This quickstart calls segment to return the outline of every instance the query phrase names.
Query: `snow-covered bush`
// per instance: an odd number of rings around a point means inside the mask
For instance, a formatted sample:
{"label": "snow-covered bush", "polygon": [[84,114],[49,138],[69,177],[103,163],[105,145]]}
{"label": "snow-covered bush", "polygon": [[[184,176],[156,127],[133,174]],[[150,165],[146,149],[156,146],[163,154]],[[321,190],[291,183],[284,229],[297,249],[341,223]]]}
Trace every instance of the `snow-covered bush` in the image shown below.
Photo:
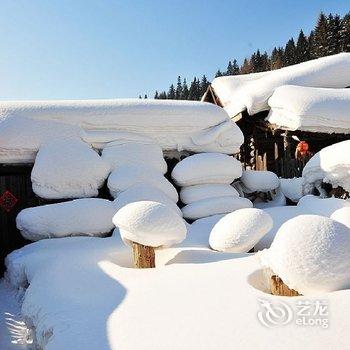
{"label": "snow-covered bush", "polygon": [[48,199],[72,198],[87,197],[93,197],[98,195],[98,189],[102,186],[110,171],[110,167],[90,146],[79,139],[57,139],[48,142],[41,146],[35,161],[31,176],[33,191],[40,197]]}
{"label": "snow-covered bush", "polygon": [[189,204],[200,200],[217,197],[222,197],[226,196],[233,197],[239,197],[239,194],[235,188],[230,185],[226,184],[202,184],[200,185],[194,185],[181,188],[180,197],[181,201],[185,204]]}
{"label": "snow-covered bush", "polygon": [[146,184],[157,188],[162,191],[170,198],[176,203],[178,200],[178,194],[174,186],[164,177],[162,173],[147,167],[132,165],[124,166],[120,168],[115,169],[109,176],[107,184],[111,194],[115,199],[120,193],[137,184]]}
{"label": "snow-covered bush", "polygon": [[224,197],[209,198],[197,201],[189,204],[182,208],[182,211],[184,218],[195,220],[201,218],[218,214],[224,214],[232,212],[239,209],[246,208],[250,208],[253,206],[252,202],[245,198],[224,196]]}
{"label": "snow-covered bush", "polygon": [[235,158],[219,153],[200,153],[188,157],[179,162],[174,168],[171,175],[176,184],[180,186],[188,186],[202,184],[209,184],[213,183],[220,184],[231,184],[235,179],[240,177],[242,173],[242,167],[240,162]]}
{"label": "snow-covered bush", "polygon": [[254,247],[254,246],[266,233],[270,231],[273,226],[272,218],[263,210],[252,208],[247,208],[245,209],[240,209],[223,217],[214,227],[211,232],[209,239],[209,243],[211,248],[218,251],[240,253],[247,252]]}
{"label": "snow-covered bush", "polygon": [[103,199],[91,198],[86,198],[66,202],[35,207],[22,210],[18,215],[16,219],[17,226],[24,238],[34,241],[47,238],[57,238],[69,236],[103,236],[110,232],[114,227],[112,219],[116,211],[111,201]]}
{"label": "snow-covered bush", "polygon": [[162,191],[157,188],[147,184],[140,183],[128,188],[128,189],[118,195],[116,199],[114,200],[113,204],[117,211],[126,205],[130,203],[142,201],[149,201],[158,202],[163,204],[172,209],[182,217],[182,213],[179,208],[170,197],[169,197]]}
{"label": "snow-covered bush", "polygon": [[335,211],[331,216],[331,220],[332,219],[341,223],[345,225],[350,228],[350,206],[346,207],[344,207]]}
{"label": "snow-covered bush", "polygon": [[115,141],[107,144],[102,151],[102,158],[109,163],[112,169],[118,168],[129,165],[133,165],[149,167],[163,174],[167,172],[167,165],[163,157],[162,149],[157,143],[135,142]]}
{"label": "snow-covered bush", "polygon": [[315,215],[302,215],[288,221],[281,226],[270,248],[260,253],[260,258],[264,266],[272,270],[274,274],[277,274],[290,289],[293,289],[302,294],[307,295],[320,292],[330,292],[350,287],[350,229],[346,226],[329,218]]}

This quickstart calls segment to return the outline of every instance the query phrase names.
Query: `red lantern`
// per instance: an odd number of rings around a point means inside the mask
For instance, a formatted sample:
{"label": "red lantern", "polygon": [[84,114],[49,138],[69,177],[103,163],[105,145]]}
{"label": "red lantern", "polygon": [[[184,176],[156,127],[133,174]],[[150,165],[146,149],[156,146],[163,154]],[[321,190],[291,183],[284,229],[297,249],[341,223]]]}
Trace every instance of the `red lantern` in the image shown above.
{"label": "red lantern", "polygon": [[8,190],[4,192],[0,198],[0,205],[6,212],[10,212],[11,211],[18,201],[18,199]]}

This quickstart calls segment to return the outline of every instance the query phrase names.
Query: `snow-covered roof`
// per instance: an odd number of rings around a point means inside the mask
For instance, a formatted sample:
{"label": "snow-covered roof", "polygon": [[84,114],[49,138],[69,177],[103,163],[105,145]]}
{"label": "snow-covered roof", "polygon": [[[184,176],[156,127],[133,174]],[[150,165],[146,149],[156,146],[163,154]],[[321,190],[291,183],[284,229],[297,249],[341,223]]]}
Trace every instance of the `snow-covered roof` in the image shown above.
{"label": "snow-covered roof", "polygon": [[[243,134],[223,109],[208,103],[193,101],[145,100],[136,99],[116,99],[110,100],[32,101],[10,101],[0,102],[0,161],[32,162],[39,145],[47,140],[46,134],[54,134],[53,136],[65,137],[66,133],[78,133],[83,140],[97,148],[101,148],[108,142],[128,139],[133,141],[148,140],[158,143],[165,150],[204,152],[220,152],[230,154],[237,153],[243,141]],[[55,129],[53,124],[61,126]]]}
{"label": "snow-covered roof", "polygon": [[282,68],[274,71],[244,75],[221,77],[215,78],[211,85],[215,93],[219,98],[224,108],[230,116],[232,118],[246,109],[250,115],[269,109],[268,100],[271,96],[276,88],[280,86],[292,84],[293,85],[314,87],[335,88],[344,88],[350,86],[350,53],[342,53],[325,57]]}
{"label": "snow-covered roof", "polygon": [[350,133],[350,89],[313,88],[290,85],[278,87],[270,98],[268,102],[271,109],[267,118],[269,122],[283,128],[294,130],[300,130],[313,132],[338,133]]}

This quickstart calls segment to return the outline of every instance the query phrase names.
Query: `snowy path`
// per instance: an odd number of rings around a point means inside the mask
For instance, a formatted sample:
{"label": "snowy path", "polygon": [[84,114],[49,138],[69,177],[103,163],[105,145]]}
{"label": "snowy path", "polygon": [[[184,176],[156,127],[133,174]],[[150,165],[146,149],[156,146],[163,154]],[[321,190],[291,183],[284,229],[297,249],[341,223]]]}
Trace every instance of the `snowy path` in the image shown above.
{"label": "snowy path", "polygon": [[26,345],[22,344],[27,334],[27,330],[23,322],[20,317],[20,306],[15,297],[13,291],[4,281],[0,279],[0,349],[5,350],[28,349]]}

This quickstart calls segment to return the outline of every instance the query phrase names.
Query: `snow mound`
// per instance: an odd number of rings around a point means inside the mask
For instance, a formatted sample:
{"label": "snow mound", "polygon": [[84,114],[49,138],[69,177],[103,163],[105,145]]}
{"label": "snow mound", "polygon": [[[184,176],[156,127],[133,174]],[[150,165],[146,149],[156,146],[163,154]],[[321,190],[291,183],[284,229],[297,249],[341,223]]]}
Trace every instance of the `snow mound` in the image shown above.
{"label": "snow mound", "polygon": [[344,207],[350,207],[350,201],[345,200],[336,198],[322,198],[312,195],[308,195],[301,198],[297,205],[300,210],[308,213],[309,214],[314,214],[323,216],[330,217],[335,211]]}
{"label": "snow mound", "polygon": [[178,200],[178,194],[175,188],[160,172],[148,167],[140,166],[131,165],[118,168],[116,168],[109,176],[107,184],[111,194],[115,199],[120,193],[137,184],[146,184],[157,188],[162,191],[176,203]]}
{"label": "snow mound", "polygon": [[22,210],[18,215],[16,219],[17,228],[20,230],[23,237],[29,240],[34,241],[47,238],[57,238],[69,236],[103,236],[110,232],[114,227],[112,219],[116,211],[111,202],[104,199],[86,198],[66,202],[35,207]]}
{"label": "snow mound", "polygon": [[133,165],[138,165],[148,167],[150,167],[163,174],[167,172],[167,165],[163,157],[163,153],[161,147],[155,143],[129,142],[115,141],[106,145],[102,152],[102,159],[109,163],[112,169],[124,166]]}
{"label": "snow mound", "polygon": [[203,184],[201,185],[194,185],[181,188],[180,193],[180,197],[181,201],[185,204],[189,204],[200,200],[217,197],[222,197],[226,196],[233,197],[239,197],[239,194],[235,188],[227,184]]}
{"label": "snow mound", "polygon": [[344,207],[335,211],[331,216],[331,220],[332,219],[341,223],[350,228],[350,207],[348,206],[349,207]]}
{"label": "snow mound", "polygon": [[258,191],[263,192],[267,192],[275,189],[279,187],[280,182],[276,174],[270,171],[265,171],[245,170],[242,175],[241,180],[244,186],[249,190],[253,192]]}
{"label": "snow mound", "polygon": [[287,221],[295,217],[306,213],[302,212],[297,206],[284,206],[280,207],[265,208],[264,210],[272,219],[273,223],[273,227],[256,243],[254,247],[255,251],[263,250],[270,247],[280,227]]}
{"label": "snow mound", "polygon": [[[83,138],[96,145],[102,140],[107,141],[115,141],[113,132],[124,132],[138,134],[152,139],[165,150],[201,152],[220,152],[229,154],[238,153],[240,147],[244,140],[242,132],[236,124],[231,120],[223,109],[213,104],[194,101],[184,101],[128,99],[117,99],[113,100],[87,100],[53,101],[5,101],[0,103],[0,121],[18,116],[36,120],[54,120],[58,122],[79,126],[88,133]],[[16,131],[21,132],[20,127]]]}
{"label": "snow mound", "polygon": [[233,182],[233,180],[240,177],[242,173],[242,165],[238,160],[230,156],[218,153],[200,153],[188,157],[179,162],[174,168],[171,175],[175,182],[180,186],[188,186],[200,184],[208,184],[212,183],[223,184],[229,184]]}
{"label": "snow mound", "polygon": [[214,227],[211,232],[209,240],[209,244],[211,248],[218,251],[240,253],[248,252],[266,233],[270,231],[273,226],[272,218],[263,210],[251,208],[247,208],[245,209],[240,209],[223,217]]}
{"label": "snow mound", "polygon": [[350,89],[337,89],[317,88],[289,85],[277,87],[268,102],[271,109],[267,119],[271,123],[283,128],[294,130],[300,130],[314,132],[335,133],[350,133]]}
{"label": "snow mound", "polygon": [[1,163],[33,163],[40,146],[46,142],[59,138],[78,138],[82,131],[82,129],[76,126],[49,120],[40,122],[27,118],[13,116],[12,118],[6,119],[0,123],[0,159]]}
{"label": "snow mound", "polygon": [[41,146],[36,158],[31,177],[33,190],[39,197],[49,199],[88,197],[98,196],[98,189],[102,186],[110,171],[109,165],[88,145],[79,139],[56,139]]}
{"label": "snow mound", "polygon": [[290,220],[281,226],[271,246],[271,248],[260,253],[261,260],[264,266],[268,267],[284,281],[288,287],[295,290],[304,295],[309,295],[314,293],[327,292],[350,288],[350,229],[344,225],[329,218],[313,215],[302,215]]}
{"label": "snow mound", "polygon": [[179,243],[185,239],[187,230],[184,220],[171,209],[161,203],[149,201],[139,201],[141,202],[132,203],[125,206],[118,211],[113,218],[113,223],[119,228],[122,239],[127,243],[134,242],[147,246],[158,247],[164,247]]}
{"label": "snow mound", "polygon": [[157,202],[161,203],[174,210],[178,215],[182,216],[182,213],[178,206],[162,191],[155,187],[145,184],[141,183],[128,188],[128,189],[118,195],[116,199],[114,200],[113,204],[117,211],[126,205],[130,203],[142,201],[150,201]]}
{"label": "snow mound", "polygon": [[324,148],[313,156],[307,163],[304,168],[302,173],[303,181],[303,193],[306,194],[311,193],[313,189],[321,184],[321,182],[330,183],[335,188],[339,186],[343,187],[343,190],[350,191],[350,140],[346,140]]}
{"label": "snow mound", "polygon": [[298,202],[303,195],[302,190],[303,178],[301,177],[296,177],[294,178],[280,178],[280,188],[283,194],[289,199],[294,202]]}
{"label": "snow mound", "polygon": [[224,214],[232,212],[239,209],[246,208],[250,208],[253,206],[252,202],[245,198],[223,196],[225,197],[220,197],[204,199],[193,203],[189,204],[182,208],[182,211],[184,218],[195,220],[201,218],[219,214]]}
{"label": "snow mound", "polygon": [[[340,53],[340,54],[324,57],[275,70],[259,76],[255,76],[249,79],[249,77],[238,86],[233,88],[224,99],[226,103],[225,109],[230,116],[233,117],[246,109],[250,115],[269,109],[268,100],[271,96],[276,88],[285,85],[292,85],[313,87],[336,88],[345,88],[349,85],[350,77],[350,53]],[[213,85],[215,92],[220,91],[219,86],[221,77]],[[218,96],[221,99],[220,93]]]}

